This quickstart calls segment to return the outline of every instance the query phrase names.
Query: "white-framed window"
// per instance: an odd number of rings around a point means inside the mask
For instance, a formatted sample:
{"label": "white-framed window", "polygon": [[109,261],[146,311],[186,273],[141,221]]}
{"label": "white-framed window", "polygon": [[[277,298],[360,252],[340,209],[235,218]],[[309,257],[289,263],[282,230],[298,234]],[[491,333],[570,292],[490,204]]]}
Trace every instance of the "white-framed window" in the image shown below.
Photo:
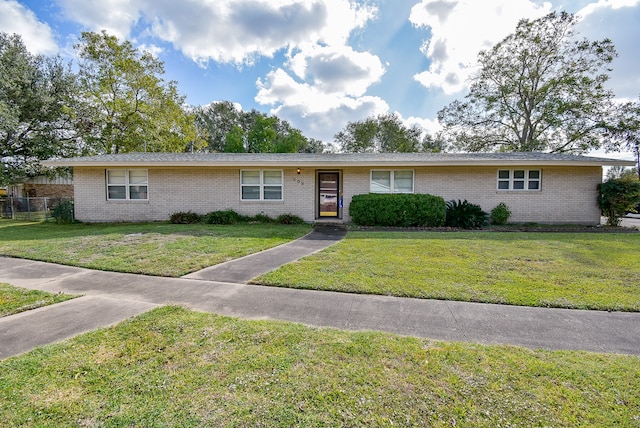
{"label": "white-framed window", "polygon": [[498,190],[512,190],[535,191],[541,191],[541,170],[537,169],[533,170],[528,170],[516,169],[514,170],[498,170],[497,187]]}
{"label": "white-framed window", "polygon": [[370,189],[370,193],[414,193],[414,170],[371,170]]}
{"label": "white-framed window", "polygon": [[283,199],[283,170],[240,170],[241,192],[241,200],[245,201],[258,200],[274,200],[278,201]]}
{"label": "white-framed window", "polygon": [[106,173],[107,200],[148,200],[148,171],[145,169],[108,169]]}

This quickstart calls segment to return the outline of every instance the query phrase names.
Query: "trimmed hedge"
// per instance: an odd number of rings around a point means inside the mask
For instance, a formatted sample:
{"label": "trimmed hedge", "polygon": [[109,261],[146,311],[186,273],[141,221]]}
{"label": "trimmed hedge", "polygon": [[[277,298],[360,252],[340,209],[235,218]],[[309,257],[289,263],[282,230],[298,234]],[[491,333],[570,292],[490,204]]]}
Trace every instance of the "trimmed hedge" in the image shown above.
{"label": "trimmed hedge", "polygon": [[355,224],[365,226],[404,227],[439,227],[445,225],[446,213],[446,204],[443,198],[427,194],[361,194],[353,197],[349,207],[349,214]]}

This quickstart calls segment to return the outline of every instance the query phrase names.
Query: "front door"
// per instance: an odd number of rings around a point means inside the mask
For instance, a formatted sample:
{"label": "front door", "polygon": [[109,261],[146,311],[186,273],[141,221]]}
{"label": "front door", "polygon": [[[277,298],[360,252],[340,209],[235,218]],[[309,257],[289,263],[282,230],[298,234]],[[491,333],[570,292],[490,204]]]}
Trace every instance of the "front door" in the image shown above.
{"label": "front door", "polygon": [[321,172],[318,174],[319,192],[319,217],[339,217],[339,172]]}

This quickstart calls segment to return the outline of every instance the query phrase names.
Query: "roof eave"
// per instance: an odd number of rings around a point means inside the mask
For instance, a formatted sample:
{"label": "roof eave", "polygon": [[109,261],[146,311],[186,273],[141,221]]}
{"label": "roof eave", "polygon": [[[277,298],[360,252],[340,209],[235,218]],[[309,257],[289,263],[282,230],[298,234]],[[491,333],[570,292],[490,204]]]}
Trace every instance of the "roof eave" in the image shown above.
{"label": "roof eave", "polygon": [[575,161],[561,160],[478,160],[412,161],[356,161],[342,160],[320,161],[314,160],[282,161],[276,162],[270,161],[234,161],[230,162],[214,161],[114,161],[107,162],[91,161],[74,161],[70,159],[50,160],[41,162],[44,166],[57,167],[107,167],[111,168],[124,167],[155,167],[264,167],[311,167],[324,168],[349,167],[387,167],[391,166],[414,167],[448,167],[471,166],[489,166],[493,167],[500,166],[636,166],[636,161],[608,159],[600,159]]}

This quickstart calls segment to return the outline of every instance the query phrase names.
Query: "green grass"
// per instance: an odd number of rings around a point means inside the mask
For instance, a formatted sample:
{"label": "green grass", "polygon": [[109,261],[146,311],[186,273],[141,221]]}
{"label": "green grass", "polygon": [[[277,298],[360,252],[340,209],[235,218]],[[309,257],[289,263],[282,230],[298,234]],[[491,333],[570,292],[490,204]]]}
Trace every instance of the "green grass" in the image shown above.
{"label": "green grass", "polygon": [[31,223],[0,220],[0,254],[102,270],[137,273],[159,276],[178,276],[279,245],[302,236],[311,230],[311,225],[294,225],[246,224],[227,226],[215,225],[177,225],[166,223],[128,224],[79,224]]}
{"label": "green grass", "polygon": [[452,233],[433,232],[350,232],[343,242],[258,278],[253,282],[278,286],[362,293],[533,306],[632,311],[640,311],[640,234],[592,233],[459,232]]}
{"label": "green grass", "polygon": [[73,298],[74,296],[62,294],[57,294],[49,293],[37,290],[30,290],[9,285],[5,283],[0,283],[0,317],[8,316],[29,310],[65,301]]}
{"label": "green grass", "polygon": [[3,426],[39,427],[96,426],[194,427],[199,426],[465,426],[484,427],[507,426],[638,426],[640,420],[640,361],[637,357],[565,351],[551,352],[504,346],[487,346],[444,342],[369,332],[352,332],[311,328],[291,323],[267,321],[245,321],[166,306],[107,329],[103,329],[0,362],[0,420]]}

